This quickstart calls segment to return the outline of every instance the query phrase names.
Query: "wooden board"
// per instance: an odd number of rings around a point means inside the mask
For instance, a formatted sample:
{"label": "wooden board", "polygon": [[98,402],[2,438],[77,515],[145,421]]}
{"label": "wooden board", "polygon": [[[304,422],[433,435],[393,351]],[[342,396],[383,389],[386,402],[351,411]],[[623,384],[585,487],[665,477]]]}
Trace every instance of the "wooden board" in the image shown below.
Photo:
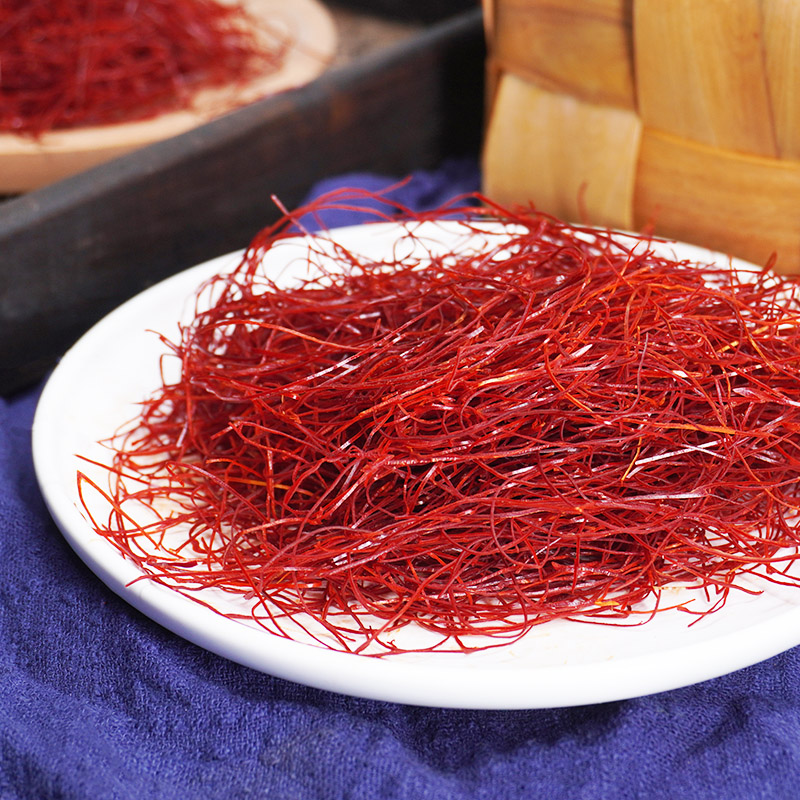
{"label": "wooden board", "polygon": [[315,180],[349,171],[366,170],[396,175],[437,164],[446,156],[478,153],[480,147],[485,51],[479,8],[440,21],[371,54],[332,69],[305,86],[256,103],[179,136],[152,145],[52,185],[0,204],[0,391],[7,395],[40,378],[72,341],[109,310],[152,283],[208,258],[244,246],[255,232],[278,215],[269,197],[275,193],[288,206],[298,204]]}

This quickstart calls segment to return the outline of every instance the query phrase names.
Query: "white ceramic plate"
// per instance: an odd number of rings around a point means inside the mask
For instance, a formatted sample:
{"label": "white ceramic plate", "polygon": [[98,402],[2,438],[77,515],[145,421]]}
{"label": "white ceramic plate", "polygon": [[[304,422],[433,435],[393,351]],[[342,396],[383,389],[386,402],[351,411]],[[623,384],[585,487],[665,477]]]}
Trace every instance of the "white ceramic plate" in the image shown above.
{"label": "white ceramic plate", "polygon": [[53,131],[37,139],[0,132],[0,192],[11,193],[31,190],[77,173],[133,150],[188,131],[226,112],[278,92],[303,85],[317,76],[328,66],[336,50],[337,36],[332,16],[318,0],[242,0],[242,4],[251,15],[291,42],[280,69],[255,78],[246,84],[199,92],[192,109],[179,110],[141,121]]}
{"label": "white ceramic plate", "polygon": [[[542,624],[513,645],[472,653],[406,654],[380,659],[329,650],[306,642],[280,638],[251,623],[233,621],[168,588],[145,580],[129,585],[141,573],[89,527],[78,505],[75,471],[86,466],[75,454],[107,457],[96,444],[135,414],[135,403],[159,385],[159,357],[164,350],[153,330],[174,336],[179,318],[189,319],[194,291],[206,276],[234,267],[240,256],[232,254],[194,268],[161,283],[127,302],[100,322],[66,354],[45,387],[33,425],[33,453],[40,486],[53,517],[76,552],[105,583],[139,610],[169,629],[204,648],[261,671],[320,688],[363,697],[429,706],[502,709],[554,707],[611,701],[672,689],[728,673],[772,656],[800,643],[800,590],[765,584],[760,595],[733,593],[724,608],[689,627],[689,614],[665,610],[643,626],[625,627],[561,621]],[[340,229],[332,234],[353,251],[379,256],[396,242],[399,227],[391,223]],[[272,253],[267,269],[283,270],[287,279],[303,268],[303,240],[295,240]],[[677,243],[669,247],[677,256],[709,261],[708,252]],[[231,599],[205,591],[203,599],[221,610],[242,610]],[[435,234],[446,249],[457,239],[458,223],[451,223],[448,232]],[[685,590],[675,590],[675,596],[685,600]]]}

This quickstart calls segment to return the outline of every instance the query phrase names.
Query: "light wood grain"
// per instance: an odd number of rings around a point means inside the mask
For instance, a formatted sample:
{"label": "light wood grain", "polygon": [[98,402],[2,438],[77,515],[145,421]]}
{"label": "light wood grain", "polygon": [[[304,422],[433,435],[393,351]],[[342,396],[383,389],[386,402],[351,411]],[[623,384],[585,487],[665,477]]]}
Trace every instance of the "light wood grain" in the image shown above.
{"label": "light wood grain", "polygon": [[766,70],[778,152],[781,157],[792,159],[800,159],[800,4],[794,0],[762,0],[762,7]]}
{"label": "light wood grain", "polygon": [[615,21],[629,20],[631,13],[632,0],[494,0],[495,6],[519,9],[549,8],[553,10],[559,10],[570,16],[580,16],[602,18]]}
{"label": "light wood grain", "polygon": [[635,191],[636,228],[654,221],[658,233],[735,255],[763,266],[774,252],[779,257],[775,269],[788,273],[800,272],[800,223],[797,218],[800,207],[800,162],[757,157],[710,147],[645,129],[642,139]]}
{"label": "light wood grain", "polygon": [[772,120],[762,25],[761,0],[646,0],[634,3],[633,28],[638,107],[645,126],[683,138],[726,149],[768,156],[779,155]]}
{"label": "light wood grain", "polygon": [[586,0],[582,3],[547,0],[522,1],[497,3],[492,12],[491,50],[494,60],[503,68],[553,91],[561,91],[591,102],[608,104],[624,108],[633,108],[635,103],[633,77],[630,15],[626,12],[627,4],[618,0]]}
{"label": "light wood grain", "polygon": [[634,176],[641,125],[636,113],[587,103],[563,94],[548,92],[511,74],[504,74],[499,82],[485,141],[483,160],[484,188],[489,195],[503,203],[534,203],[538,208],[564,218],[620,227],[631,227],[632,220]]}

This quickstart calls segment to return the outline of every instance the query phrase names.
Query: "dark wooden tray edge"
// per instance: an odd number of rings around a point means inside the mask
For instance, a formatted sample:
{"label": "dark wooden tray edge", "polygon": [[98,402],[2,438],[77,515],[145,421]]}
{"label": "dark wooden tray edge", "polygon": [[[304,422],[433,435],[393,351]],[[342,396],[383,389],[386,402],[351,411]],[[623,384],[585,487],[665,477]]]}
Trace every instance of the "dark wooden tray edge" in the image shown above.
{"label": "dark wooden tray edge", "polygon": [[314,182],[329,176],[363,169],[397,176],[435,165],[448,156],[479,153],[482,118],[484,43],[480,11],[476,9],[428,27],[418,36],[365,59],[333,69],[305,87],[256,103],[183,135],[143,149],[53,185],[0,204],[0,393],[10,394],[39,379],[78,336],[120,302],[169,275],[221,253],[244,246],[255,232],[278,215],[270,197],[277,194],[287,206],[296,205]]}

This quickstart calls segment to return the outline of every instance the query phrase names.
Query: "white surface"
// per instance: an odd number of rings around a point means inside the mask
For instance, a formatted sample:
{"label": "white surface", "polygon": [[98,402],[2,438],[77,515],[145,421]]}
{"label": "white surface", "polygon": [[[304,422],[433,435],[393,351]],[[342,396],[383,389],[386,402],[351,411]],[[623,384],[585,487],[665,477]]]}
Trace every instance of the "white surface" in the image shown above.
{"label": "white surface", "polygon": [[[78,506],[75,474],[86,467],[75,454],[106,457],[96,443],[136,414],[135,403],[159,385],[158,357],[164,350],[152,330],[174,336],[179,310],[190,311],[195,289],[204,278],[235,265],[239,254],[232,254],[179,274],[139,295],[102,320],[67,353],[45,387],[33,425],[33,450],[38,479],[51,513],[75,551],[108,586],[152,619],[204,648],[261,671],[317,687],[363,697],[432,706],[483,708],[541,708],[603,702],[668,690],[721,675],[770,657],[800,643],[800,590],[765,584],[762,595],[732,594],[725,608],[689,626],[692,616],[676,611],[663,611],[642,627],[625,627],[561,621],[542,624],[513,645],[472,653],[406,654],[379,659],[328,650],[315,645],[279,638],[251,623],[232,621],[172,590],[146,580],[127,585],[141,573],[89,527]],[[397,226],[384,224],[336,230],[335,237],[357,252],[378,255],[397,238]],[[297,258],[302,239],[275,250],[269,269],[284,269],[288,279],[304,263]],[[707,252],[684,245],[669,246],[678,256],[708,260]],[[207,593],[201,595],[223,610],[242,610],[231,599]],[[446,249],[452,247],[458,225],[452,222],[449,235],[436,234]],[[685,599],[684,589],[666,593]]]}

